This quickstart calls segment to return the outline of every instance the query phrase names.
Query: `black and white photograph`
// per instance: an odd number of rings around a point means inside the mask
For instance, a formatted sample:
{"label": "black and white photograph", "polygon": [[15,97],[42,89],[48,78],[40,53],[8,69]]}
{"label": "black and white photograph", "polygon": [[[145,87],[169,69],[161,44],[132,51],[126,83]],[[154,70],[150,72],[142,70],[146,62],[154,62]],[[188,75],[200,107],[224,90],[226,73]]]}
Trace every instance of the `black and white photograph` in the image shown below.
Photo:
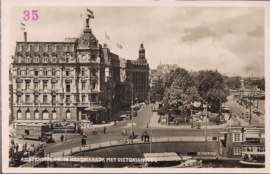
{"label": "black and white photograph", "polygon": [[65,172],[75,171],[79,168],[103,168],[121,169],[128,172],[141,171],[162,171],[181,172],[198,168],[206,169],[241,168],[245,171],[255,169],[260,172],[267,168],[266,159],[265,103],[266,59],[266,33],[268,29],[266,23],[266,9],[263,5],[217,6],[143,5],[95,5],[88,3],[73,5],[47,5],[34,5],[28,4],[7,6],[8,12],[5,36],[8,41],[1,47],[6,56],[2,58],[2,117],[6,117],[2,122],[2,139],[8,136],[2,144],[6,149],[2,154],[6,164],[7,172],[12,170],[21,172],[32,167],[38,171],[63,168]]}

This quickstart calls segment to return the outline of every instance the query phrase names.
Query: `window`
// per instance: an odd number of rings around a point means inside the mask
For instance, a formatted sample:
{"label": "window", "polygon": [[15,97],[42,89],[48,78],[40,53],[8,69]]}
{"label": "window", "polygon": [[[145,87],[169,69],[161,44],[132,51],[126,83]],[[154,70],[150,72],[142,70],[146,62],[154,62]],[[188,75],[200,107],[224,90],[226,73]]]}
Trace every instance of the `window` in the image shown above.
{"label": "window", "polygon": [[234,147],[234,155],[241,155],[241,148],[239,147]]}
{"label": "window", "polygon": [[30,89],[30,81],[26,81],[26,89]]}
{"label": "window", "polygon": [[85,95],[82,95],[82,103],[85,103]]}
{"label": "window", "polygon": [[17,102],[19,106],[21,103],[21,95],[18,95],[17,98]]}
{"label": "window", "polygon": [[48,54],[44,55],[44,62],[47,63],[48,61],[48,55],[46,55]]}
{"label": "window", "polygon": [[26,112],[26,118],[27,120],[31,119],[30,115],[30,111],[28,109]]}
{"label": "window", "polygon": [[38,89],[39,88],[39,84],[40,83],[36,82],[34,84],[34,89]]}
{"label": "window", "polygon": [[43,95],[43,103],[47,103],[48,102],[47,97],[47,95]]}
{"label": "window", "polygon": [[69,120],[71,119],[70,112],[71,111],[67,111],[66,114],[66,119]]}
{"label": "window", "polygon": [[38,76],[39,72],[38,74],[38,70],[35,70],[35,76]]}
{"label": "window", "polygon": [[52,76],[56,76],[56,70],[52,70]]}
{"label": "window", "polygon": [[52,119],[55,120],[57,119],[56,115],[56,111],[54,110],[52,113]]}
{"label": "window", "polygon": [[96,84],[95,82],[92,82],[92,90],[95,90]]}
{"label": "window", "polygon": [[17,83],[17,89],[21,89],[21,83]]}
{"label": "window", "polygon": [[35,62],[38,63],[39,63],[39,56],[37,54],[35,57]]}
{"label": "window", "polygon": [[84,76],[85,76],[85,70],[83,68],[82,71],[81,75]]}
{"label": "window", "polygon": [[30,74],[28,67],[26,70],[26,76],[29,76]]}
{"label": "window", "polygon": [[94,55],[92,55],[91,58],[91,60],[95,61],[96,60],[96,56]]}
{"label": "window", "polygon": [[56,105],[56,96],[54,95],[52,95],[52,105]]}
{"label": "window", "polygon": [[47,76],[47,70],[45,68],[43,71],[43,76]]}
{"label": "window", "polygon": [[66,56],[66,63],[69,63],[70,57],[70,55],[68,53]]}
{"label": "window", "polygon": [[82,90],[85,90],[86,88],[86,82],[82,82]]}
{"label": "window", "polygon": [[52,89],[55,90],[56,90],[56,83],[54,81],[52,84]]}
{"label": "window", "polygon": [[53,46],[53,51],[55,51],[56,53],[58,46],[56,45]]}
{"label": "window", "polygon": [[38,95],[34,95],[34,104],[37,105],[38,105],[39,99],[38,101],[39,96]]}
{"label": "window", "polygon": [[234,133],[234,140],[233,138],[234,142],[241,142],[241,138],[242,140],[241,135],[240,133]]}
{"label": "window", "polygon": [[52,61],[55,63],[57,61],[56,56],[54,53],[52,56]]}
{"label": "window", "polygon": [[17,49],[18,51],[22,51],[22,45],[18,45]]}
{"label": "window", "polygon": [[246,152],[246,146],[243,146],[242,148],[242,152]]}
{"label": "window", "polygon": [[44,51],[48,51],[48,45],[44,45]]}
{"label": "window", "polygon": [[70,76],[70,70],[66,70],[66,76]]}
{"label": "window", "polygon": [[17,75],[20,76],[21,76],[21,70],[19,68],[17,71]]}
{"label": "window", "polygon": [[26,58],[27,63],[30,63],[30,57],[28,55]]}
{"label": "window", "polygon": [[96,70],[94,68],[92,71],[92,75],[95,76],[96,76]]}
{"label": "window", "polygon": [[66,85],[66,92],[70,92],[70,84],[68,82]]}
{"label": "window", "polygon": [[20,120],[22,119],[22,114],[20,110],[17,112],[17,119]]}
{"label": "window", "polygon": [[37,53],[39,50],[39,45],[36,45],[35,50]]}
{"label": "window", "polygon": [[70,95],[67,95],[66,98],[66,104],[69,105],[70,105]]}
{"label": "window", "polygon": [[48,120],[49,118],[49,114],[47,110],[45,110],[44,112],[43,110],[42,119],[44,120]]}
{"label": "window", "polygon": [[26,103],[30,103],[30,95],[25,95],[25,99]]}
{"label": "window", "polygon": [[39,113],[36,109],[35,114],[35,120],[38,120],[39,118]]}
{"label": "window", "polygon": [[86,113],[84,112],[82,112],[82,120],[85,120],[86,118]]}
{"label": "window", "polygon": [[46,90],[47,88],[47,81],[43,81],[43,89]]}
{"label": "window", "polygon": [[21,55],[18,55],[17,57],[18,59],[19,64],[21,61]]}

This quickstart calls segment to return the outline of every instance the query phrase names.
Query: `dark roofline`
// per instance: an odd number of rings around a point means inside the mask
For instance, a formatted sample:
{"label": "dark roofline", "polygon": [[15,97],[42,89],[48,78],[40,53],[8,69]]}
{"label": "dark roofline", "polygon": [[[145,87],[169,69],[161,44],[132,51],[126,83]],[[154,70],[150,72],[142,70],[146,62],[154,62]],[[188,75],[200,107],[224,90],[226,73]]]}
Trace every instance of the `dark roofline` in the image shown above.
{"label": "dark roofline", "polygon": [[46,42],[32,41],[25,41],[27,42],[23,41],[16,41],[16,43],[29,43],[27,44],[31,43],[35,43],[48,44],[72,44],[70,43],[74,44],[77,42]]}

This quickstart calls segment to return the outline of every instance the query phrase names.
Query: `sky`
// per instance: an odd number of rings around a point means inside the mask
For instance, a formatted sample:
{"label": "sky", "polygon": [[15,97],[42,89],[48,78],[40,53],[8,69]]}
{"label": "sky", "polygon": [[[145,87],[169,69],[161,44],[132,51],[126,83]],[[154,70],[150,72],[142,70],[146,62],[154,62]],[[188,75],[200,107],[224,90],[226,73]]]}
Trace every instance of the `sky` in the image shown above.
{"label": "sky", "polygon": [[[146,51],[146,58],[151,69],[156,69],[159,64],[177,64],[182,68],[195,71],[202,70],[217,70],[222,73],[226,73],[231,75],[250,76],[264,76],[264,64],[265,60],[264,49],[264,9],[260,7],[94,7],[88,6],[94,13],[95,19],[90,19],[90,26],[99,43],[106,43],[111,46],[111,51],[117,54],[122,58],[134,60],[138,58],[138,50],[142,42]],[[85,27],[86,7],[13,7],[11,11],[10,20],[10,56],[14,54],[16,41],[22,41],[22,33],[20,29],[21,22],[25,24],[26,28],[28,41],[63,41],[68,37],[79,37]],[[25,10],[31,11],[36,9],[39,16],[38,20],[34,21],[30,18],[27,22],[23,20]],[[105,41],[105,32],[109,35],[110,39]],[[117,49],[117,43],[121,45],[124,49]]]}

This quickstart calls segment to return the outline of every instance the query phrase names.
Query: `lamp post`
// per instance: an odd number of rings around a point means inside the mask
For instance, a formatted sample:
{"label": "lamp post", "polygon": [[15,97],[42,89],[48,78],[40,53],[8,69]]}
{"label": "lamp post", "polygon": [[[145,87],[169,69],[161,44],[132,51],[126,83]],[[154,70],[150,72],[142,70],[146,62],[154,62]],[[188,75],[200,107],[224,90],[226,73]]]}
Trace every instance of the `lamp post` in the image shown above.
{"label": "lamp post", "polygon": [[191,128],[193,128],[193,105],[191,105],[191,113],[192,121]]}
{"label": "lamp post", "polygon": [[205,135],[205,140],[207,143],[207,114],[208,116],[207,109],[207,101],[206,104],[206,122]]}

